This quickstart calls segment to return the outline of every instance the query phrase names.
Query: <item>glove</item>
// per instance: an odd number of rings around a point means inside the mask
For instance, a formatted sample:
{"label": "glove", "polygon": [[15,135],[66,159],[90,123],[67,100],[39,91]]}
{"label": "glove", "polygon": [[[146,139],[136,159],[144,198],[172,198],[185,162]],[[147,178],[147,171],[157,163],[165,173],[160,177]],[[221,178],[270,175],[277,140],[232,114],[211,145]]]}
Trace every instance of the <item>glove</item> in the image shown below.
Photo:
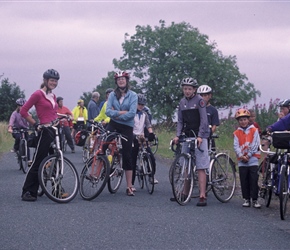
{"label": "glove", "polygon": [[148,141],[150,141],[150,142],[155,140],[155,134],[153,133],[149,133],[148,137]]}

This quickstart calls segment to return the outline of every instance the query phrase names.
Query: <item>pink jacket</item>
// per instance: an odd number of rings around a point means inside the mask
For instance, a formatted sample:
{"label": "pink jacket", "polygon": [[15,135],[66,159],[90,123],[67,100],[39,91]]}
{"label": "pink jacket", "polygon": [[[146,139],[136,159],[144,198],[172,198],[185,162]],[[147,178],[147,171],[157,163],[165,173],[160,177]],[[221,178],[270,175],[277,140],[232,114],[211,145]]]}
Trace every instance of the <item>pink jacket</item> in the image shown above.
{"label": "pink jacket", "polygon": [[57,112],[58,106],[57,104],[55,95],[52,93],[46,94],[43,90],[39,89],[33,93],[29,99],[23,106],[20,112],[21,115],[25,118],[29,116],[29,110],[33,107],[31,106],[35,106],[36,111],[40,124],[44,124],[49,123],[57,118]]}

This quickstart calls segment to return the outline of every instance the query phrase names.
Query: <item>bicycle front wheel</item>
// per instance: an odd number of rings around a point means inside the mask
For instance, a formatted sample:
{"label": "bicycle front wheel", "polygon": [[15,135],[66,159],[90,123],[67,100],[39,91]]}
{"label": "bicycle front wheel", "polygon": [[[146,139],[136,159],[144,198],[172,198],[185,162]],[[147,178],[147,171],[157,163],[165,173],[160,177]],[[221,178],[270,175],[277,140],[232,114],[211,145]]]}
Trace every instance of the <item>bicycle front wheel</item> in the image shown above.
{"label": "bicycle front wheel", "polygon": [[38,174],[39,182],[41,188],[48,198],[56,202],[61,203],[67,203],[74,199],[78,192],[79,186],[79,180],[77,171],[71,161],[64,157],[63,158],[63,170],[61,165],[62,161],[58,155],[55,154],[47,156],[40,165]]}
{"label": "bicycle front wheel", "polygon": [[171,179],[173,195],[177,202],[181,205],[185,205],[190,201],[194,183],[194,175],[193,170],[190,165],[190,158],[191,157],[186,154],[180,154],[175,160],[172,166],[171,175],[172,173]]}
{"label": "bicycle front wheel", "polygon": [[108,181],[108,189],[110,193],[116,193],[120,186],[123,178],[123,175],[124,171],[122,167],[122,155],[120,154],[118,155],[114,155],[114,157],[112,159],[112,164],[110,170],[110,175]]}
{"label": "bicycle front wheel", "polygon": [[80,194],[84,200],[91,200],[97,197],[103,190],[107,183],[109,177],[110,171],[110,164],[108,160],[106,155],[95,155],[95,156],[89,159],[86,163],[82,171],[80,178]]}
{"label": "bicycle front wheel", "polygon": [[152,168],[152,163],[151,158],[149,154],[144,154],[142,158],[141,163],[144,175],[143,174],[145,184],[147,189],[148,193],[151,194],[154,192],[154,176]]}
{"label": "bicycle front wheel", "polygon": [[227,202],[233,197],[236,185],[236,178],[235,165],[232,159],[228,155],[224,153],[221,153],[216,155],[215,159],[211,162],[211,179],[212,189],[215,196],[220,202]]}
{"label": "bicycle front wheel", "polygon": [[287,203],[289,195],[288,192],[288,181],[286,167],[287,166],[283,165],[281,167],[281,172],[280,179],[279,183],[280,183],[279,193],[280,207],[280,214],[281,220],[285,220],[286,216]]}

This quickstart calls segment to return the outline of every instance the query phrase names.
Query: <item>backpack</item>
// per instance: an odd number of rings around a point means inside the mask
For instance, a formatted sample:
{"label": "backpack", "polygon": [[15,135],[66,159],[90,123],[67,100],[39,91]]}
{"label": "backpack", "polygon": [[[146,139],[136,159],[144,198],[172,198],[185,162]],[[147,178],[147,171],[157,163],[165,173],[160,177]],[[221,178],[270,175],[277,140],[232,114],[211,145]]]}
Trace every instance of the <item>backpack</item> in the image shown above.
{"label": "backpack", "polygon": [[80,130],[82,131],[78,131],[76,134],[74,140],[75,138],[75,145],[78,146],[82,146],[80,147],[84,146],[88,135],[88,132],[85,130]]}

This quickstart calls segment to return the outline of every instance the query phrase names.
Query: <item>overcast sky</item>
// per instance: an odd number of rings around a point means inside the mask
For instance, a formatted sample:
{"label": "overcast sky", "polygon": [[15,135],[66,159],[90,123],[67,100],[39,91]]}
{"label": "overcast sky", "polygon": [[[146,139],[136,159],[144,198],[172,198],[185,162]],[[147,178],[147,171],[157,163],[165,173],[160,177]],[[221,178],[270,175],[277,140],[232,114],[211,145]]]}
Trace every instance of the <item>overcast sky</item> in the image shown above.
{"label": "overcast sky", "polygon": [[142,25],[159,26],[159,20],[165,20],[168,27],[173,22],[178,23],[184,21],[199,29],[201,33],[209,36],[209,40],[217,42],[217,48],[226,56],[235,55],[241,73],[245,73],[249,79],[263,95],[256,102],[269,104],[270,98],[290,98],[289,88],[290,78],[290,1],[77,1],[0,1],[0,22],[1,26],[0,37],[0,76],[3,72],[5,78],[9,78],[10,82],[16,82],[25,91],[26,99],[41,85],[43,72],[50,67],[59,71],[61,78],[55,93],[64,97],[64,104],[72,109],[83,92],[91,91],[114,67],[111,61],[115,58],[119,59],[123,54],[121,45],[124,40],[124,33],[135,34],[135,25]]}

